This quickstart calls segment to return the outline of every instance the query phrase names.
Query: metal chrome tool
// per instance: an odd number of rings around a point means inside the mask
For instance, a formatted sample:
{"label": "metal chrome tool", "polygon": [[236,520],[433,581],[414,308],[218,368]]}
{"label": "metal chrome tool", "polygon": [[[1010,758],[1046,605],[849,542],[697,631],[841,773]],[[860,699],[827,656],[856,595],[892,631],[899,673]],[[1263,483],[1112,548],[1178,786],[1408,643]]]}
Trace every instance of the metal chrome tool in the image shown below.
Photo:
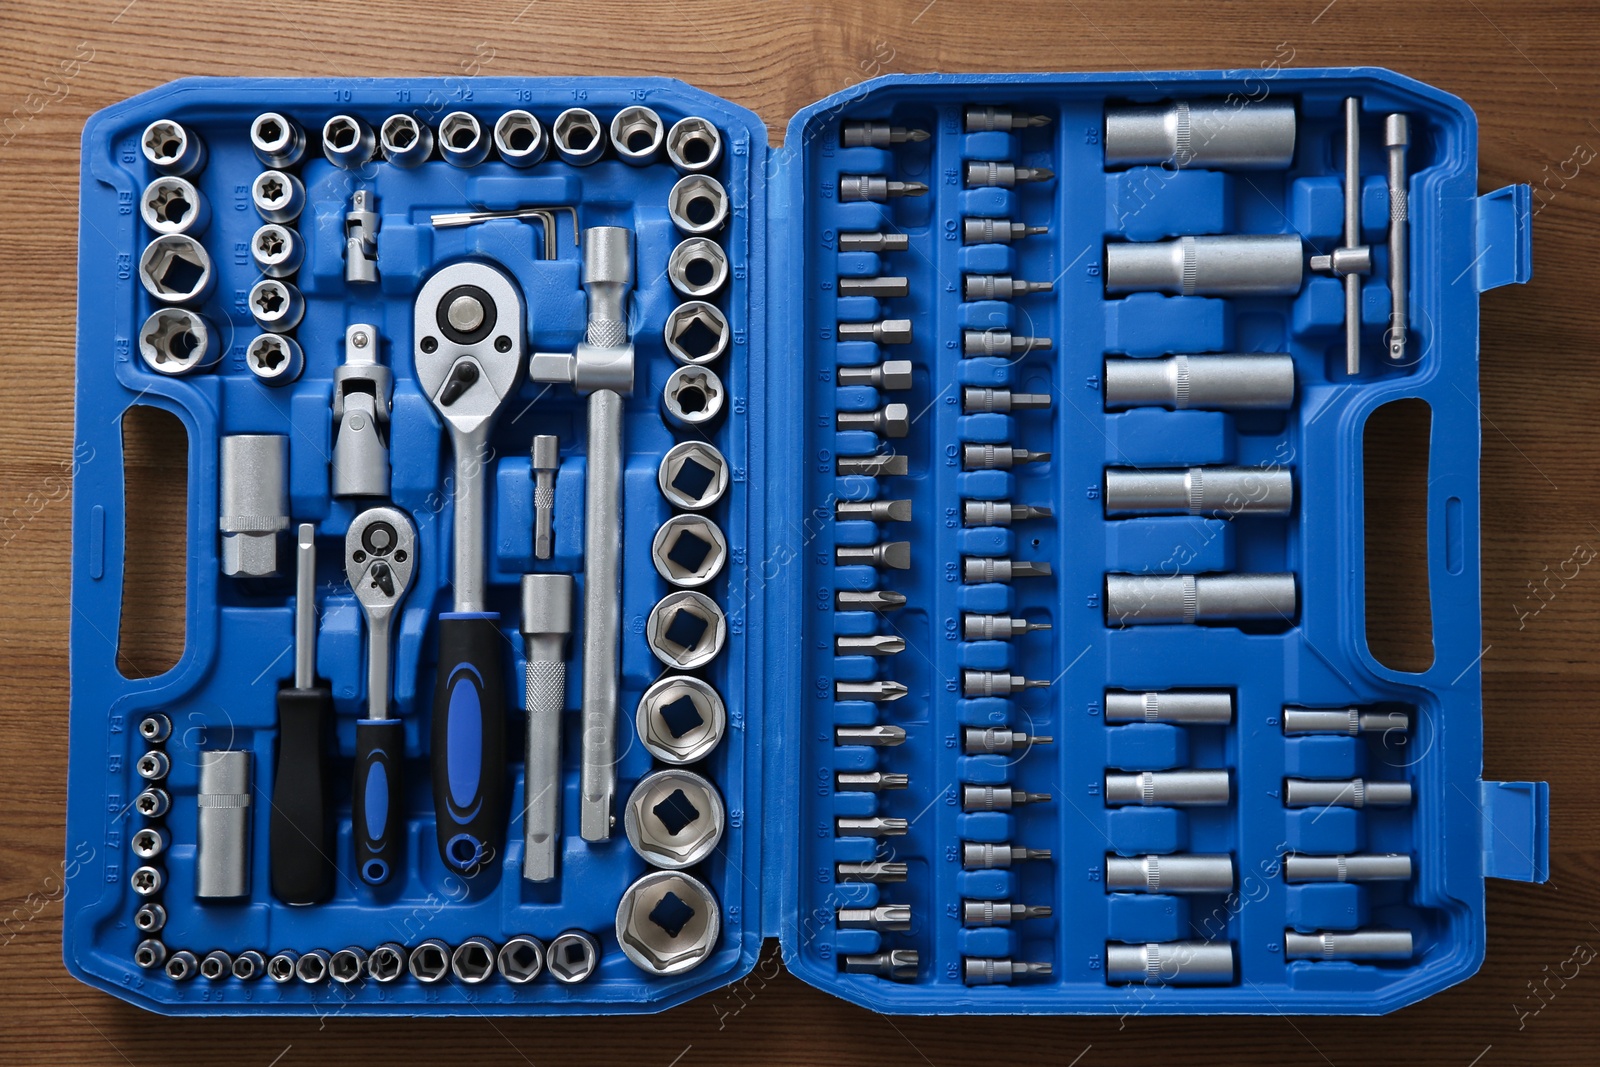
{"label": "metal chrome tool", "polygon": [[346,327],[344,362],[335,369],[332,411],[334,428],[331,467],[331,486],[334,497],[387,496],[390,490],[391,468],[389,446],[389,429],[393,384],[393,372],[379,361],[379,335],[375,325],[361,323]]}
{"label": "metal chrome tool", "polygon": [[534,558],[544,560],[550,559],[553,554],[553,522],[556,474],[560,465],[559,443],[556,435],[535,435],[530,450],[530,472],[534,482]]}
{"label": "metal chrome tool", "polygon": [[523,878],[540,883],[555,878],[559,848],[561,779],[560,757],[561,722],[566,690],[565,644],[572,627],[573,576],[566,574],[525,574],[521,580],[522,621],[525,657],[524,706],[527,718],[524,783],[524,845]]}
{"label": "metal chrome tool", "polygon": [[1296,115],[1293,103],[1270,100],[1251,101],[1248,107],[1231,100],[1178,101],[1168,104],[1113,107],[1106,110],[1104,144],[1106,165],[1161,164],[1177,169],[1196,167],[1231,170],[1288,168],[1293,162],[1296,134]]}
{"label": "metal chrome tool", "polygon": [[1346,341],[1346,373],[1351,376],[1360,372],[1361,293],[1361,277],[1372,270],[1371,248],[1361,243],[1360,106],[1360,98],[1350,97],[1344,101],[1345,134],[1344,149],[1344,211],[1343,244],[1328,254],[1310,257],[1310,269],[1342,279],[1344,288]]}
{"label": "metal chrome tool", "polygon": [[381,221],[378,213],[375,194],[368,190],[358,189],[352,193],[345,219],[345,280],[351,283],[373,284],[379,280],[377,257],[377,235]]}
{"label": "metal chrome tool", "polygon": [[1409,207],[1406,159],[1410,139],[1408,115],[1402,113],[1391,113],[1385,119],[1385,145],[1387,156],[1387,177],[1389,208],[1388,250],[1391,303],[1390,324],[1386,340],[1390,360],[1398,363],[1405,359],[1408,337],[1409,248],[1408,243]]}

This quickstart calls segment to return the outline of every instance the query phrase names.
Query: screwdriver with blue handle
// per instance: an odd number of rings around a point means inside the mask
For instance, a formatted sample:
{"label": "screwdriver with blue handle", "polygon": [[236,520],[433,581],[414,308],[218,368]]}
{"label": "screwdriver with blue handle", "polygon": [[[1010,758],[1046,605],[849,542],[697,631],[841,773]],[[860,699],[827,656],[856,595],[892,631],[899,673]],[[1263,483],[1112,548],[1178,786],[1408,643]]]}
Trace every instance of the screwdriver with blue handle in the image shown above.
{"label": "screwdriver with blue handle", "polygon": [[437,838],[441,856],[449,869],[469,876],[483,870],[501,846],[506,828],[506,758],[505,637],[499,629],[499,614],[486,610],[486,522],[490,432],[497,412],[517,385],[525,357],[524,304],[516,284],[499,267],[483,261],[462,261],[442,267],[424,283],[413,308],[414,364],[419,385],[450,433],[454,462],[452,486],[454,611],[440,614],[431,742],[431,770]]}
{"label": "screwdriver with blue handle", "polygon": [[357,871],[365,883],[383,885],[398,867],[406,822],[403,807],[404,723],[389,716],[392,619],[409,589],[416,560],[416,532],[409,518],[395,507],[381,506],[364,511],[353,520],[346,534],[346,575],[367,620],[367,715],[356,724],[356,758],[353,780],[353,833]]}

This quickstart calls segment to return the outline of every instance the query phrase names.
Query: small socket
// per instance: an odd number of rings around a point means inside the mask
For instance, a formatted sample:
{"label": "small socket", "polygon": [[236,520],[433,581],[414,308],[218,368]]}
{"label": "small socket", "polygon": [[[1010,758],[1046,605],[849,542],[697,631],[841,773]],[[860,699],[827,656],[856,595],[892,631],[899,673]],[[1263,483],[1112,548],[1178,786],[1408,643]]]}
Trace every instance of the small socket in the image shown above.
{"label": "small socket", "polygon": [[458,168],[470,168],[482,163],[487,156],[489,148],[489,136],[477,118],[468,112],[456,111],[445,116],[439,123],[438,140],[441,154],[446,162]]}
{"label": "small socket", "polygon": [[730,479],[728,466],[722,454],[710,444],[698,441],[688,441],[676,445],[666,453],[658,469],[658,486],[668,502],[683,510],[698,511],[711,507],[726,494]]}
{"label": "small socket", "polygon": [[259,979],[265,973],[265,959],[260,951],[252,950],[246,950],[235,957],[233,961],[232,972],[234,978],[241,981],[251,981]]}
{"label": "small socket", "polygon": [[543,944],[536,938],[518,935],[511,938],[500,948],[496,960],[496,968],[501,976],[513,984],[524,984],[537,978],[545,967],[545,950]]}
{"label": "small socket", "polygon": [[130,846],[135,856],[144,860],[150,860],[161,854],[166,848],[167,838],[161,830],[151,827],[144,827],[135,832],[130,839]]}
{"label": "small socket", "polygon": [[704,235],[717,232],[725,225],[729,211],[729,197],[719,180],[704,174],[691,174],[680,179],[669,192],[667,204],[670,218],[681,232],[692,235]]}
{"label": "small socket", "polygon": [[204,145],[197,136],[175,121],[160,119],[148,124],[141,136],[141,149],[148,162],[162,173],[177,176],[187,176],[201,169],[205,161]]}
{"label": "small socket", "polygon": [[304,300],[298,288],[290,283],[278,278],[264,278],[253,285],[248,297],[250,311],[258,326],[263,330],[275,333],[284,333],[295,328],[303,316],[305,308]]}
{"label": "small socket", "polygon": [[325,157],[335,166],[347,170],[359,169],[373,158],[376,150],[376,139],[370,126],[360,118],[346,114],[332,116],[323,126],[322,143]]}
{"label": "small socket", "polygon": [[268,223],[259,228],[251,239],[251,256],[256,267],[265,277],[284,278],[294,275],[303,263],[304,255],[304,245],[294,230],[278,223]]}
{"label": "small socket", "polygon": [[267,964],[267,975],[274,983],[284,984],[294,980],[298,959],[298,954],[288,950],[272,955]]}
{"label": "small socket", "polygon": [[451,952],[447,943],[437,939],[429,939],[424,941],[411,951],[408,963],[408,969],[413,978],[424,984],[438,983],[450,974]]}
{"label": "small socket", "polygon": [[207,319],[185,308],[159,308],[146,319],[139,333],[140,356],[148,369],[165,376],[179,376],[215,363],[220,353],[220,345],[213,344],[213,330]]}
{"label": "small socket", "polygon": [[711,661],[721,650],[726,640],[727,625],[723,610],[710,598],[695,590],[680,590],[667,594],[651,611],[647,620],[647,642],[653,654],[667,666],[683,670],[695,669]]}
{"label": "small socket", "polygon": [[337,983],[347,985],[359,979],[364,973],[368,957],[363,949],[356,947],[345,947],[333,953],[329,962],[329,976]]}
{"label": "small socket", "polygon": [[690,116],[680,120],[672,126],[666,136],[665,147],[667,156],[672,165],[681,172],[690,173],[702,172],[712,169],[720,160],[722,149],[722,139],[718,128],[706,119],[696,116]]}
{"label": "small socket", "polygon": [[505,112],[496,122],[493,133],[495,147],[502,161],[514,167],[529,167],[541,161],[547,154],[549,141],[539,120],[527,110],[516,109]]}
{"label": "small socket", "polygon": [[617,157],[630,165],[638,167],[647,166],[655,162],[661,151],[665,137],[665,126],[658,114],[648,106],[628,106],[616,114],[610,126],[610,137]]}
{"label": "small socket", "polygon": [[551,127],[551,140],[558,155],[564,162],[574,166],[588,166],[599,160],[604,151],[605,141],[600,121],[591,111],[581,108],[571,108],[559,114]]}
{"label": "small socket", "polygon": [[636,713],[636,728],[643,745],[657,760],[674,765],[687,765],[704,758],[713,751],[724,735],[727,719],[725,706],[720,696],[710,684],[696,677],[685,675],[669,675],[654,682],[641,697]]}
{"label": "small socket", "polygon": [[598,941],[589,933],[579,930],[569,930],[561,933],[549,943],[546,953],[546,966],[552,977],[564,984],[576,984],[588,980],[598,968],[600,957],[600,947]]}
{"label": "small socket", "polygon": [[167,958],[165,965],[165,972],[169,979],[180,982],[192,979],[198,971],[198,961],[194,954],[186,949],[174,953]]}
{"label": "small socket", "polygon": [[729,271],[726,254],[716,242],[704,237],[690,237],[681,242],[668,257],[667,274],[673,288],[686,297],[703,298],[714,294],[726,283]]}
{"label": "small socket", "polygon": [[709,856],[721,840],[726,824],[725,807],[715,787],[702,776],[683,769],[675,768],[655,772],[640,780],[630,796],[624,814],[626,834],[635,851],[648,862],[656,866],[674,870],[687,868]]}
{"label": "small socket", "polygon": [[713,425],[722,415],[726,399],[726,391],[719,376],[708,367],[701,365],[685,365],[677,368],[669,375],[662,394],[661,408],[664,420],[680,430],[704,430]]}
{"label": "small socket", "polygon": [[326,979],[331,961],[330,953],[321,949],[313,949],[299,956],[295,965],[295,974],[298,980],[305,984],[317,984]]}
{"label": "small socket", "polygon": [[163,906],[152,901],[147,901],[138,908],[135,914],[134,923],[137,929],[143,933],[150,934],[158,933],[165,925],[167,920],[167,913]]}
{"label": "small socket", "polygon": [[157,787],[152,787],[144,790],[135,799],[134,808],[141,816],[152,819],[164,816],[170,808],[170,796],[164,789]]}
{"label": "small socket", "polygon": [[151,296],[164,304],[181,304],[203,300],[214,283],[214,273],[210,256],[197,240],[186,234],[171,234],[157,237],[147,245],[140,257],[139,270],[141,283]]}
{"label": "small socket", "polygon": [[367,958],[367,974],[374,980],[381,983],[390,983],[396,981],[406,972],[407,954],[403,946],[394,942],[386,942],[374,948]]}
{"label": "small socket", "polygon": [[144,753],[136,763],[136,772],[147,781],[160,781],[166,777],[170,769],[170,759],[164,752],[157,750],[152,750]]}
{"label": "small socket", "polygon": [[155,179],[146,187],[140,201],[141,218],[149,228],[159,234],[202,233],[210,219],[209,205],[192,183],[183,178],[167,175]]}
{"label": "small socket", "polygon": [[434,146],[433,131],[410,114],[398,113],[387,117],[379,128],[379,146],[386,161],[391,164],[406,169],[415,168],[427,161],[432,154]]}
{"label": "small socket", "polygon": [[276,387],[289,384],[298,379],[304,368],[304,357],[302,349],[294,339],[277,333],[264,333],[254,338],[246,348],[245,359],[247,368],[264,385]]}
{"label": "small socket", "polygon": [[154,939],[146,939],[139,942],[135,950],[134,959],[136,965],[144,969],[154,969],[162,966],[167,958],[167,949],[161,941]]}
{"label": "small socket", "polygon": [[478,984],[485,981],[494,974],[497,951],[495,944],[484,937],[471,937],[456,947],[451,956],[451,970],[457,979],[466,984]]}
{"label": "small socket", "polygon": [[164,883],[164,877],[160,869],[153,866],[145,865],[137,868],[130,877],[130,885],[140,897],[149,897],[155,895],[162,887]]}
{"label": "small socket", "polygon": [[297,176],[275,170],[261,172],[252,182],[251,195],[254,206],[264,220],[271,223],[288,224],[297,220],[303,211],[306,201],[304,186]]}
{"label": "small socket", "polygon": [[264,166],[275,169],[282,169],[295,166],[303,158],[306,146],[306,138],[303,128],[293,120],[279,113],[268,112],[257,116],[252,123],[250,134],[251,145],[255,153]]}
{"label": "small socket", "polygon": [[708,518],[701,515],[689,514],[672,516],[658,529],[652,544],[652,559],[657,570],[664,579],[676,586],[687,588],[700,587],[713,580],[722,570],[728,556],[728,544],[720,528]]}
{"label": "small socket", "polygon": [[218,981],[231,976],[234,960],[230,954],[222,950],[215,950],[206,954],[200,961],[199,970],[200,975],[210,981]]}
{"label": "small socket", "polygon": [[704,301],[695,300],[680,304],[669,313],[664,330],[664,339],[668,351],[679,363],[687,365],[707,365],[719,359],[728,351],[731,338],[731,330],[727,319],[717,306]]}
{"label": "small socket", "polygon": [[721,924],[720,908],[707,885],[680,871],[656,871],[644,875],[625,890],[616,913],[616,940],[629,960],[651,975],[663,976],[680,974],[695,968],[711,955],[720,940]]}

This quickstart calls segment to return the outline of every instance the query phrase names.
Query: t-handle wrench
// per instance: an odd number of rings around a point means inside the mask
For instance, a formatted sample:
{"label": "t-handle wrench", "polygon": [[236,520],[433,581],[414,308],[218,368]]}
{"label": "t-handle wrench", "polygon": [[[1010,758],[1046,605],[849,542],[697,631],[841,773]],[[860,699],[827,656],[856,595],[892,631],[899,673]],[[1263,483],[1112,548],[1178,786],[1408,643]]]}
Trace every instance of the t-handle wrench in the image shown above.
{"label": "t-handle wrench", "polygon": [[605,841],[612,835],[616,776],[615,757],[619,694],[623,431],[623,397],[632,393],[634,381],[634,351],[628,323],[628,294],[634,283],[633,232],[623,227],[592,227],[583,232],[583,284],[589,301],[586,340],[572,353],[535,353],[529,365],[534,381],[571,383],[576,391],[589,394],[587,440],[587,483],[585,495],[585,555],[580,832],[585,841]]}
{"label": "t-handle wrench", "polygon": [[402,772],[405,746],[404,726],[400,719],[389,717],[392,619],[409,588],[415,566],[416,532],[409,518],[395,507],[381,506],[364,511],[353,520],[346,534],[345,563],[347,578],[365,614],[368,628],[367,713],[356,725],[356,757],[353,779],[353,832],[357,870],[364,881],[377,886],[387,881],[399,862],[404,825]]}
{"label": "t-handle wrench", "polygon": [[489,436],[496,413],[517,384],[525,354],[523,298],[514,282],[501,269],[484,262],[464,261],[441,268],[421,288],[414,307],[415,368],[419,384],[449,430],[454,456],[453,611],[440,615],[438,664],[434,696],[431,766],[438,845],[446,865],[458,873],[476,873],[503,836],[505,825],[505,745],[504,642],[497,613],[485,611],[485,540]]}

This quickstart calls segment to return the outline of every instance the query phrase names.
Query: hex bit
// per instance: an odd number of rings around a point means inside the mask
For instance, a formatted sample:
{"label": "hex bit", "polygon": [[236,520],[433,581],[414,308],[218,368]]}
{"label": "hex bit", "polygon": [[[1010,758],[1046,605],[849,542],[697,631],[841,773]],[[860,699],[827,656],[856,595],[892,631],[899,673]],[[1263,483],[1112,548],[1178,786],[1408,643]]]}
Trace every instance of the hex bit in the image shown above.
{"label": "hex bit", "polygon": [[900,883],[906,881],[908,874],[908,864],[904,862],[875,860],[871,861],[841,862],[836,864],[836,875],[839,880],[881,884]]}
{"label": "hex bit", "polygon": [[836,332],[839,341],[863,341],[886,345],[906,344],[911,342],[913,328],[911,319],[886,319],[872,322],[838,322]]}
{"label": "hex bit", "polygon": [[1008,868],[1016,862],[1027,861],[1047,861],[1053,857],[1049,849],[1037,849],[984,842],[962,841],[962,863],[964,870]]}
{"label": "hex bit", "polygon": [[1047,125],[1051,120],[1049,116],[1028,113],[1005,107],[969,105],[964,109],[964,129],[968,133],[995,131],[1010,131]]}
{"label": "hex bit", "polygon": [[1049,461],[1051,452],[1038,452],[1001,445],[969,443],[962,446],[962,462],[965,470],[1008,469],[1016,465]]}
{"label": "hex bit", "polygon": [[841,411],[836,414],[836,428],[841,431],[858,430],[869,430],[890,439],[904,438],[909,434],[910,418],[908,405],[890,402],[881,409],[870,411]]}
{"label": "hex bit", "polygon": [[1001,786],[969,785],[962,786],[962,807],[964,811],[1003,811],[1027,804],[1049,802],[1053,797],[1048,793],[1033,793]]}
{"label": "hex bit", "polygon": [[962,901],[962,922],[969,926],[989,926],[1007,924],[1017,920],[1050,917],[1054,909],[1045,905],[1025,905],[1000,901],[967,899]]}
{"label": "hex bit", "polygon": [[1046,688],[1052,683],[1042,679],[1031,679],[1005,671],[997,671],[965,669],[962,673],[962,695],[971,698],[1013,695],[1029,688]]}
{"label": "hex bit", "polygon": [[1008,244],[1028,236],[1048,234],[1049,226],[1031,226],[1024,223],[1003,218],[969,216],[962,219],[963,243],[970,244],[1001,243]]}
{"label": "hex bit", "polygon": [[882,613],[903,607],[908,602],[905,594],[890,590],[840,590],[835,594],[836,606],[840,611],[859,610],[868,610]]}
{"label": "hex bit", "polygon": [[906,639],[897,635],[841,635],[835,638],[835,650],[838,655],[853,655],[884,656],[897,654],[906,648]]}
{"label": "hex bit", "polygon": [[865,565],[888,569],[905,570],[911,568],[910,541],[893,541],[867,546],[836,545],[836,561],[840,566]]}
{"label": "hex bit", "polygon": [[967,161],[965,168],[965,184],[969,187],[1011,187],[1019,183],[1030,183],[1048,181],[1055,176],[1052,169],[1041,167],[1022,167],[1008,162],[982,161]]}
{"label": "hex bit", "polygon": [[908,296],[909,291],[909,279],[903,276],[882,276],[860,277],[845,276],[837,279],[837,292],[840,297],[862,296],[878,299],[888,299]]}
{"label": "hex bit", "polygon": [[[840,725],[835,728],[835,737],[837,745],[862,745],[872,747],[894,747],[904,743],[907,732],[901,727],[888,724],[874,724],[863,726]],[[839,682],[835,684],[843,685],[848,683]]]}
{"label": "hex bit", "polygon": [[962,744],[964,753],[969,755],[1006,754],[1025,751],[1035,745],[1051,744],[1054,738],[1047,735],[1030,735],[1024,731],[995,727],[982,728],[969,726],[963,730]]}
{"label": "hex bit", "polygon": [[897,981],[910,981],[916,979],[919,963],[919,956],[916,949],[894,949],[871,954],[844,955],[843,968],[846,973],[875,975]]}
{"label": "hex bit", "polygon": [[909,786],[909,775],[904,773],[874,771],[866,772],[839,771],[836,775],[836,789],[842,791],[880,792],[904,789]]}
{"label": "hex bit", "polygon": [[836,473],[840,475],[853,475],[874,477],[903,476],[908,473],[908,460],[905,455],[892,453],[880,453],[866,456],[841,456],[836,459]]}
{"label": "hex bit", "polygon": [[840,521],[861,520],[877,522],[901,522],[910,521],[912,517],[912,501],[908,499],[896,499],[898,500],[836,501],[836,519]]}
{"label": "hex bit", "polygon": [[909,831],[909,820],[902,818],[878,816],[870,817],[840,817],[836,819],[836,834],[841,837],[857,837],[880,838],[902,836]]}
{"label": "hex bit", "polygon": [[885,148],[900,144],[926,141],[930,136],[927,130],[899,126],[883,121],[854,121],[844,123],[842,129],[842,143],[844,147],[862,147]]}
{"label": "hex bit", "polygon": [[1052,509],[1041,506],[1013,504],[1007,502],[983,500],[968,500],[963,502],[962,509],[963,523],[967,526],[982,526],[1009,525],[1016,522],[1053,517]]}
{"label": "hex bit", "polygon": [[965,387],[962,391],[962,404],[964,413],[1007,413],[1013,411],[1048,409],[1053,401],[1049,393],[1023,393],[1010,390],[981,387]]}
{"label": "hex bit", "polygon": [[963,279],[963,300],[968,302],[987,300],[1009,301],[1019,296],[1053,291],[1053,283],[1046,281],[1030,281],[1015,279],[1009,275],[999,274],[964,274]]}
{"label": "hex bit", "polygon": [[1048,577],[1053,573],[1050,563],[1035,561],[1014,561],[1008,558],[966,556],[962,561],[964,582],[973,584],[991,582],[1008,583],[1017,578]]}
{"label": "hex bit", "polygon": [[962,617],[962,628],[963,640],[971,641],[986,640],[1009,640],[1029,632],[1051,629],[1051,623],[1031,622],[1024,619],[1005,615],[992,615],[972,613],[964,613]]}
{"label": "hex bit", "polygon": [[[835,699],[844,701],[891,702],[905,697],[909,692],[908,687],[898,681],[884,680],[857,682],[840,680],[835,682]],[[839,727],[836,731],[840,744],[898,745],[904,741],[905,732],[902,728],[893,726],[872,727]],[[860,736],[847,740],[843,739],[846,731],[881,731],[879,741]]]}
{"label": "hex bit", "polygon": [[921,196],[927,193],[928,185],[918,182],[904,182],[891,179],[883,175],[857,174],[842,174],[839,180],[839,202],[884,202],[895,198]]}
{"label": "hex bit", "polygon": [[843,252],[864,252],[879,253],[905,251],[909,246],[909,235],[901,233],[862,231],[846,231],[838,234],[838,251]]}
{"label": "hex bit", "polygon": [[962,331],[962,351],[964,357],[987,357],[1010,358],[1023,356],[1033,351],[1052,348],[1052,338],[1037,336],[1018,335],[1006,330],[969,330]]}
{"label": "hex bit", "polygon": [[912,385],[913,363],[909,360],[889,360],[873,366],[840,366],[835,373],[835,380],[839,386],[869,386],[888,391],[908,390]]}

